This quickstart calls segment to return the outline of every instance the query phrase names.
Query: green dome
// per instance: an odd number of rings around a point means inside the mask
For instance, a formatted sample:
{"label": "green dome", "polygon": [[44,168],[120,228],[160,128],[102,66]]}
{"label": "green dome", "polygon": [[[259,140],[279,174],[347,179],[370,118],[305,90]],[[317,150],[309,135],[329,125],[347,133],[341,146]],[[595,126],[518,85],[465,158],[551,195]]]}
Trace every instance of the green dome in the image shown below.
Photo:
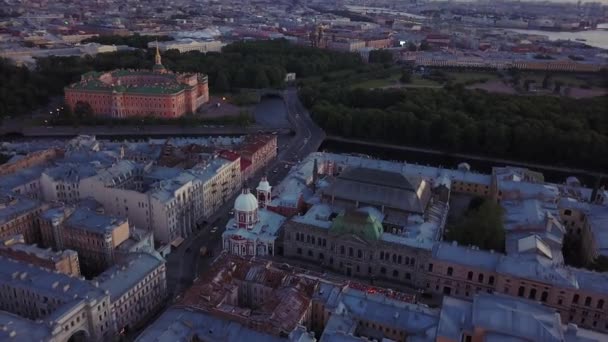
{"label": "green dome", "polygon": [[330,229],[330,234],[335,235],[354,234],[368,241],[373,241],[378,240],[383,232],[383,227],[381,222],[377,218],[366,212],[362,211],[349,211],[335,218]]}

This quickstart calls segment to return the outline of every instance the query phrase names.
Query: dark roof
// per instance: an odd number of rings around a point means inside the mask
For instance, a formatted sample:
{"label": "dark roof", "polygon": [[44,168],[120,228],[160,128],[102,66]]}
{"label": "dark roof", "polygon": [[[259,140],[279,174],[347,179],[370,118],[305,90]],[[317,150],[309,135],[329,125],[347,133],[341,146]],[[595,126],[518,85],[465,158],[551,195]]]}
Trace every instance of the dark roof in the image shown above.
{"label": "dark roof", "polygon": [[367,168],[359,167],[354,168],[350,168],[343,171],[338,177],[338,179],[347,180],[366,183],[375,185],[395,188],[410,191],[416,191],[420,183],[420,179],[412,180],[412,182],[400,173],[388,171]]}
{"label": "dark roof", "polygon": [[400,173],[366,168],[357,167],[344,170],[327,188],[323,190],[324,194],[332,197],[354,201],[358,201],[363,205],[383,206],[409,212],[423,214],[430,198],[430,189],[427,185],[418,196],[418,191],[422,184],[421,178],[407,178]]}

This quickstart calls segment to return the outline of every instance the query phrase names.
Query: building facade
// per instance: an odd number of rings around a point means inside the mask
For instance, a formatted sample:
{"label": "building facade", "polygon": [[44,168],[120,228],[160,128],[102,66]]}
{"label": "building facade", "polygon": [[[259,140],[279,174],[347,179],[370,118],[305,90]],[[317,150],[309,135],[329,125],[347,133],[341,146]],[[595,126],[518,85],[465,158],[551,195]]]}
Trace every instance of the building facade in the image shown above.
{"label": "building facade", "polygon": [[76,277],[80,277],[80,267],[78,259],[78,254],[72,250],[53,251],[50,249],[44,249],[40,248],[35,245],[27,245],[22,235],[18,235],[0,242],[0,256],[30,264],[53,271]]}
{"label": "building facade", "polygon": [[78,253],[82,268],[90,274],[100,272],[113,265],[116,260],[115,251],[118,246],[129,238],[129,224],[127,219],[100,214],[90,209],[83,207],[61,207],[50,209],[41,214],[41,225],[42,243],[46,246],[50,246],[59,250],[67,248],[74,250]]}
{"label": "building facade", "polygon": [[165,260],[156,253],[132,253],[127,256],[118,264],[108,269],[94,280],[100,289],[106,290],[110,296],[110,303],[112,315],[113,329],[119,333],[125,333],[136,329],[143,322],[163,306],[167,294],[166,281],[166,271]]}
{"label": "building facade", "polygon": [[251,135],[246,137],[243,145],[240,150],[242,165],[241,170],[243,174],[243,180],[249,179],[252,176],[259,170],[266,166],[267,164],[277,156],[277,135]]}
{"label": "building facade", "polygon": [[223,249],[229,253],[242,256],[270,256],[275,255],[277,248],[277,242],[279,231],[285,219],[285,217],[265,209],[271,197],[271,188],[265,176],[256,189],[257,193],[257,197],[251,193],[248,188],[244,188],[242,194],[239,195],[235,201],[234,210],[234,218],[230,219],[222,236],[222,241]]}
{"label": "building facade", "polygon": [[[185,39],[187,40],[178,40],[162,42],[157,42],[159,50],[165,52],[169,50],[177,50],[181,53],[196,51],[204,53],[211,52],[221,52],[222,47],[226,45],[220,41],[194,40]],[[155,43],[153,42],[149,42],[148,45],[149,48],[153,48]]]}
{"label": "building facade", "polygon": [[110,296],[81,278],[72,277],[45,269],[36,267],[8,259],[0,258],[0,285],[3,289],[0,293],[0,310],[6,311],[33,322],[41,319],[49,329],[48,333],[54,335],[57,340],[64,341],[71,339],[75,341],[108,341],[115,333],[112,328],[110,301]]}
{"label": "building facade", "polygon": [[79,103],[86,103],[90,105],[94,115],[121,118],[136,116],[153,116],[163,118],[176,118],[188,113],[195,113],[200,106],[209,101],[209,93],[207,76],[200,74],[178,74],[167,71],[162,64],[158,47],[153,71],[141,71],[119,70],[108,72],[90,72],[82,75],[80,82],[75,83],[65,88],[65,102],[72,110],[76,110]]}
{"label": "building facade", "polygon": [[35,243],[40,241],[40,232],[38,216],[47,206],[40,201],[32,199],[9,192],[0,191],[0,239],[7,239],[17,235],[23,235],[25,243]]}
{"label": "building facade", "polygon": [[55,159],[63,157],[64,151],[60,149],[54,148],[43,150],[30,153],[24,157],[17,160],[0,165],[0,176],[2,176],[14,173],[21,169],[28,168],[34,166],[46,164]]}

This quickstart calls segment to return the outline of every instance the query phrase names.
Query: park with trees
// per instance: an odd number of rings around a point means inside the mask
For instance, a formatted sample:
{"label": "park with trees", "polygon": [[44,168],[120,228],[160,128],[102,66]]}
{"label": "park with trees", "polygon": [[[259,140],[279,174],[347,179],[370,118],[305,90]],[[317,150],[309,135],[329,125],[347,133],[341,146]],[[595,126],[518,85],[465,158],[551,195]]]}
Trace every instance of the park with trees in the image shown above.
{"label": "park with trees", "polygon": [[323,83],[303,87],[300,92],[301,100],[312,112],[313,119],[331,135],[403,145],[434,148],[449,152],[468,153],[513,159],[604,170],[608,169],[608,119],[606,114],[608,96],[585,99],[574,99],[563,97],[492,94],[479,90],[469,90],[460,85],[444,87],[440,89],[413,88],[403,89],[373,89],[351,88],[346,85]]}

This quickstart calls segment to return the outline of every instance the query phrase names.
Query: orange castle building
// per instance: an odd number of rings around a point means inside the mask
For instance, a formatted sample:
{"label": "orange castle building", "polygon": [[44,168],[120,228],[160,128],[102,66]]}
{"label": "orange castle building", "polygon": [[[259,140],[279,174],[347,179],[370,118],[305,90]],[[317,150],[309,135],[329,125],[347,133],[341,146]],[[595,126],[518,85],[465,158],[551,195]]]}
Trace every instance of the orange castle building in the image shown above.
{"label": "orange castle building", "polygon": [[89,103],[95,115],[122,118],[137,116],[152,116],[166,118],[176,118],[185,114],[194,113],[200,106],[209,101],[209,92],[207,76],[199,73],[181,74],[170,72],[162,65],[160,53],[157,46],[154,66],[152,70],[117,70],[105,72],[89,72],[82,75],[81,80],[65,88],[65,97],[66,103],[73,111],[78,102]]}

